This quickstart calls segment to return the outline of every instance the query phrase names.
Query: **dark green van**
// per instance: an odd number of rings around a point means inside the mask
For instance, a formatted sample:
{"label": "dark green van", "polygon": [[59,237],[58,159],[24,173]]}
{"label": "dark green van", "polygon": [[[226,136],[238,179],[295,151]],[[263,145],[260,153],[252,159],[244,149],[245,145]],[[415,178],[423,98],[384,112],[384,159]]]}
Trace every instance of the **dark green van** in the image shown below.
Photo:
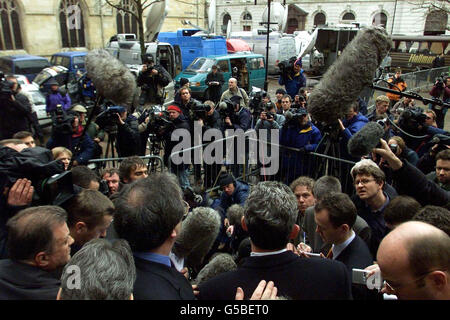
{"label": "dark green van", "polygon": [[208,73],[210,72],[213,65],[217,65],[222,73],[225,81],[222,88],[222,92],[228,89],[228,82],[229,78],[233,77],[237,78],[239,87],[250,93],[252,86],[260,88],[264,87],[266,69],[265,64],[265,59],[263,55],[246,52],[240,52],[240,53],[202,57],[196,58],[188,67],[175,77],[175,87],[179,88],[180,79],[185,78],[189,79],[192,96],[197,99],[203,100],[205,96],[205,92],[208,87],[205,82]]}

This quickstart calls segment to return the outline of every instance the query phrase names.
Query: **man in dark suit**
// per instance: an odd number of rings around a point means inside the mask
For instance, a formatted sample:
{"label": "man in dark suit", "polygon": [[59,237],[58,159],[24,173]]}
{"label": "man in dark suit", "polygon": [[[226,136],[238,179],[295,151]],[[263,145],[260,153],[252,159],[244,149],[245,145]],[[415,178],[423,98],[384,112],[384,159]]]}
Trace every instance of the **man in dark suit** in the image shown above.
{"label": "man in dark suit", "polygon": [[[332,244],[325,243],[316,231],[317,226],[315,221],[314,206],[313,206],[306,209],[304,223],[304,242],[307,246],[302,244],[300,249],[316,253],[322,253],[326,255]],[[330,176],[323,176],[314,183],[312,190],[312,194],[318,202],[320,200],[326,195],[332,192],[341,192],[341,186],[340,182],[336,177]],[[361,217],[357,216],[356,220],[352,228],[355,233],[368,245],[370,244],[371,230],[367,223]]]}
{"label": "man in dark suit", "polygon": [[192,288],[189,282],[173,265],[169,256],[176,239],[181,230],[181,222],[186,208],[182,199],[182,191],[178,184],[176,176],[166,173],[154,173],[147,178],[138,180],[124,188],[114,202],[116,209],[114,219],[114,226],[119,237],[128,241],[133,252],[136,268],[137,277],[134,286],[133,295],[136,300],[195,300]]}
{"label": "man in dark suit", "polygon": [[[349,277],[352,277],[352,268],[363,269],[372,264],[373,262],[372,256],[367,245],[352,229],[356,219],[357,215],[356,207],[347,194],[341,193],[331,193],[324,196],[315,206],[315,219],[317,226],[316,232],[318,233],[324,242],[332,245],[327,255],[327,258],[340,261],[346,265],[348,271]],[[376,298],[377,291],[369,291],[366,287],[359,285],[352,285],[353,298],[360,300],[372,299]]]}
{"label": "man in dark suit", "polygon": [[24,209],[9,220],[7,224],[8,230],[8,247],[9,259],[0,260],[0,300],[55,300],[60,286],[60,281],[57,273],[70,260],[70,247],[73,241],[66,222],[67,214],[62,208],[55,206],[41,206]]}
{"label": "man in dark suit", "polygon": [[299,228],[295,223],[298,213],[297,202],[295,196],[289,187],[279,182],[271,181],[265,181],[253,187],[244,208],[245,212],[242,221],[242,227],[249,233],[251,241],[251,256],[245,259],[241,266],[236,270],[222,274],[213,278],[199,286],[199,299],[230,300],[235,297],[236,287],[241,287],[248,298],[260,281],[268,279],[274,282],[278,290],[278,295],[298,300],[304,300],[351,299],[351,287],[349,275],[345,267],[341,262],[325,259],[312,258],[308,259],[301,257],[286,249],[289,240],[297,235]]}

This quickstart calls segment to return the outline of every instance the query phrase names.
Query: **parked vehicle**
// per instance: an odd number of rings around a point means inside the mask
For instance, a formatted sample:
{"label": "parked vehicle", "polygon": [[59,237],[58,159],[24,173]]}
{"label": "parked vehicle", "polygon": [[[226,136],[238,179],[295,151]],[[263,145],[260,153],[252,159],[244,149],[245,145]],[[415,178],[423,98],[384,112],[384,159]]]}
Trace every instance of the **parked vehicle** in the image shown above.
{"label": "parked vehicle", "polygon": [[0,56],[0,70],[6,74],[14,74],[25,75],[28,79],[31,82],[40,71],[46,67],[50,66],[49,62],[46,58],[38,56],[28,55],[9,55],[7,56]]}
{"label": "parked vehicle", "polygon": [[252,86],[262,88],[264,85],[266,69],[265,64],[265,59],[263,55],[246,52],[240,53],[215,56],[199,57],[194,60],[186,69],[175,78],[175,86],[179,88],[180,78],[187,78],[190,83],[190,88],[192,92],[192,96],[197,99],[203,100],[205,96],[205,92],[208,87],[205,82],[207,75],[211,70],[212,65],[217,65],[222,73],[225,81],[222,88],[222,92],[228,89],[228,81],[230,77],[235,77],[238,81],[238,86],[243,89],[249,92]]}
{"label": "parked vehicle", "polygon": [[30,101],[34,110],[37,114],[40,126],[42,127],[51,126],[52,120],[47,116],[46,111],[46,99],[44,94],[39,90],[39,86],[34,83],[31,84],[25,84],[21,85],[23,93],[27,95],[30,99]]}
{"label": "parked vehicle", "polygon": [[50,66],[52,67],[45,68],[37,75],[33,82],[33,83],[37,85],[40,91],[45,95],[50,92],[51,86],[47,84],[49,80],[53,78],[57,81],[60,87],[66,89],[73,103],[74,102],[78,102],[80,99],[79,95],[80,91],[79,82],[79,77],[69,71],[66,67],[60,66]]}
{"label": "parked vehicle", "polygon": [[68,69],[68,72],[75,74],[77,73],[85,73],[85,58],[88,52],[71,51],[69,52],[61,52],[53,54],[50,60],[51,66],[62,66]]}

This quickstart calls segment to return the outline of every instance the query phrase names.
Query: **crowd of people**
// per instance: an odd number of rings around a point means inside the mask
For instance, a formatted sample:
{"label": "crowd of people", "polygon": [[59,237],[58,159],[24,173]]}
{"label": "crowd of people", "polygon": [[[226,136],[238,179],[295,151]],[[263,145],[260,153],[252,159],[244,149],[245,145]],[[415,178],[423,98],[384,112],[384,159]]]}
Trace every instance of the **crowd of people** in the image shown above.
{"label": "crowd of people", "polygon": [[[158,115],[153,109],[164,100],[164,87],[172,80],[163,66],[155,65],[152,56],[144,56],[145,66],[137,78],[140,93],[137,106],[113,106],[108,125],[86,119],[87,109],[81,104],[71,104],[70,97],[61,95],[55,83],[47,98],[47,112],[53,119],[52,135],[45,144],[35,123],[16,83],[11,85],[11,95],[2,96],[1,122],[23,120],[23,126],[0,126],[0,299],[55,299],[222,300],[270,298],[300,300],[450,299],[450,214],[449,210],[450,156],[448,133],[444,128],[442,105],[419,106],[413,99],[392,95],[377,95],[372,113],[361,99],[355,100],[333,128],[313,120],[308,112],[308,91],[300,60],[295,61],[289,76],[281,75],[274,102],[264,90],[256,97],[239,87],[236,78],[228,79],[228,89],[223,92],[219,89],[224,80],[216,65],[208,76],[209,89],[206,102],[193,99],[187,79],[177,91],[175,99]],[[241,178],[247,172],[249,152],[234,150],[234,161],[243,156],[247,161],[226,163],[224,154],[212,163],[175,163],[171,156],[178,151],[174,133],[178,128],[190,133],[195,146],[205,151],[212,142],[202,138],[207,129],[254,131],[261,140],[263,130],[279,132],[278,142],[266,137],[269,154],[281,164],[279,170],[273,175],[258,173],[253,183]],[[385,130],[381,143],[363,158],[356,158],[349,153],[346,143],[369,122],[376,122]],[[323,138],[331,135],[339,147],[339,159],[352,163],[351,169],[334,176],[328,173],[318,177],[318,161],[311,152],[323,152]],[[102,141],[113,134],[115,138],[115,148],[122,160],[118,166],[92,166],[88,160],[102,158]],[[156,141],[161,142],[161,157],[167,170],[157,170],[142,158],[149,153],[149,145]],[[433,83],[430,94],[449,103],[450,80]],[[407,86],[398,70],[389,82],[402,93]],[[355,280],[355,269],[365,272],[363,283]],[[201,140],[194,140],[194,126],[201,127]],[[343,185],[345,176],[351,181],[351,188]],[[375,288],[370,279],[379,279]],[[255,167],[265,166],[260,160]]]}

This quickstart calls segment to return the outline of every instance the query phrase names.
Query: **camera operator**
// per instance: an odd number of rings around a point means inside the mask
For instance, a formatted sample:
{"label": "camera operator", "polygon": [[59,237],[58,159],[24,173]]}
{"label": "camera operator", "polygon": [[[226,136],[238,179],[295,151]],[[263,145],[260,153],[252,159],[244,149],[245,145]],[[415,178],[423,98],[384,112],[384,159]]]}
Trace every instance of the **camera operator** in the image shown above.
{"label": "camera operator", "polygon": [[431,181],[435,182],[437,184],[443,189],[450,192],[450,149],[446,149],[439,152],[436,156],[436,162],[435,171],[427,174],[427,178]]}
{"label": "camera operator", "polygon": [[[396,91],[403,92],[407,89],[407,85],[405,81],[401,76],[402,72],[401,68],[397,68],[395,74],[387,80],[388,84],[388,88]],[[386,93],[386,96],[389,98],[390,102],[389,107],[393,107],[395,103],[397,103],[400,99],[400,95],[392,93]]]}
{"label": "camera operator", "polygon": [[[212,142],[211,140],[203,141],[202,138],[207,130],[211,129],[215,129],[219,130],[223,133],[223,127],[222,120],[219,113],[215,108],[214,102],[210,100],[206,100],[203,105],[194,110],[194,116],[195,124],[199,124],[202,128],[201,136],[200,140],[203,144]],[[221,164],[214,163],[210,164],[203,163],[204,171],[203,187],[207,189],[213,186],[217,176],[221,168]],[[196,176],[196,180],[199,181],[201,176],[200,165],[194,165],[194,169]]]}
{"label": "camera operator", "polygon": [[322,137],[322,135],[318,128],[309,121],[307,110],[301,108],[299,109],[293,109],[288,113],[286,115],[286,120],[280,135],[280,145],[300,149],[300,151],[282,150],[282,158],[281,171],[283,182],[289,184],[298,177],[306,174],[306,169],[302,163],[304,162],[305,152],[310,152],[315,150]]}
{"label": "camera operator", "polygon": [[408,109],[415,108],[416,106],[414,99],[413,99],[409,97],[403,97],[403,99],[395,104],[392,108],[390,112],[395,117],[393,118],[398,119],[400,115],[403,111]]}
{"label": "camera operator", "polygon": [[61,105],[63,110],[66,111],[70,109],[71,105],[71,100],[68,94],[62,90],[60,90],[58,82],[53,78],[46,83],[50,86],[50,91],[46,97],[46,108],[47,116],[52,116],[56,111],[58,105]]}
{"label": "camera operator", "polygon": [[284,116],[280,114],[276,114],[276,109],[275,105],[272,103],[267,106],[267,104],[263,112],[261,112],[260,116],[255,126],[255,130],[264,129],[280,129],[283,125],[285,121],[285,117]]}
{"label": "camera operator", "polygon": [[30,131],[30,123],[32,123],[32,111],[31,104],[27,97],[19,92],[20,85],[17,83],[17,79],[12,76],[8,76],[4,79],[0,79],[0,140],[12,138],[15,133],[22,131]]}
{"label": "camera operator", "polygon": [[177,165],[172,162],[169,165],[169,157],[171,154],[173,149],[180,141],[172,141],[172,134],[175,130],[180,129],[184,129],[190,132],[190,124],[180,108],[176,105],[172,105],[168,106],[167,110],[169,115],[169,118],[172,123],[172,126],[167,128],[163,134],[164,138],[164,161],[167,166],[171,165],[171,170],[175,173],[179,179],[180,185],[183,190],[191,185],[190,184],[188,174],[189,164],[184,164],[184,163]]}
{"label": "camera operator", "polygon": [[284,85],[287,93],[291,97],[292,101],[299,92],[300,88],[307,86],[306,85],[306,78],[303,73],[305,72],[302,68],[302,59],[300,58],[295,60],[295,57],[293,57],[287,61],[279,64],[281,73],[278,82],[280,85]]}
{"label": "camera operator", "polygon": [[[450,102],[450,76],[444,76],[446,77],[440,76],[442,77],[437,78],[435,83],[429,93],[433,98],[441,99],[443,102],[448,103]],[[436,116],[436,121],[438,128],[442,129],[444,128],[445,116],[448,108],[434,104],[429,104],[429,108],[435,112]]]}
{"label": "camera operator", "polygon": [[116,113],[117,119],[117,138],[116,147],[119,157],[127,157],[135,155],[138,155],[139,151],[140,141],[140,137],[138,127],[138,121],[133,115],[129,115],[125,107],[119,106],[118,109],[119,113]]}
{"label": "camera operator", "polygon": [[139,102],[141,109],[148,109],[149,105],[163,104],[165,97],[165,88],[172,80],[171,76],[163,66],[159,65],[155,65],[153,56],[150,54],[143,54],[142,59],[143,65],[137,79],[137,84],[141,89],[141,94],[139,100]]}
{"label": "camera operator", "polygon": [[189,120],[190,124],[191,128],[192,127],[194,119],[193,110],[200,107],[202,104],[191,96],[191,89],[188,87],[182,87],[179,91],[180,96],[180,100],[179,104],[177,104],[180,109],[185,117]]}
{"label": "camera operator", "polygon": [[304,96],[300,95],[296,94],[298,95],[295,95],[294,100],[292,106],[293,108],[298,109],[298,108],[302,108],[306,109],[306,100]]}
{"label": "camera operator", "polygon": [[[74,161],[73,162],[73,166],[82,165],[86,165],[89,160],[93,158],[94,148],[94,143],[87,133],[82,137],[83,130],[78,113],[61,111],[56,110],[53,119],[52,135],[48,141],[46,147],[51,150],[56,147],[62,146],[70,150],[73,154]],[[80,149],[78,153],[75,152],[75,149],[79,143],[81,138]],[[62,112],[62,114],[58,113]]]}

